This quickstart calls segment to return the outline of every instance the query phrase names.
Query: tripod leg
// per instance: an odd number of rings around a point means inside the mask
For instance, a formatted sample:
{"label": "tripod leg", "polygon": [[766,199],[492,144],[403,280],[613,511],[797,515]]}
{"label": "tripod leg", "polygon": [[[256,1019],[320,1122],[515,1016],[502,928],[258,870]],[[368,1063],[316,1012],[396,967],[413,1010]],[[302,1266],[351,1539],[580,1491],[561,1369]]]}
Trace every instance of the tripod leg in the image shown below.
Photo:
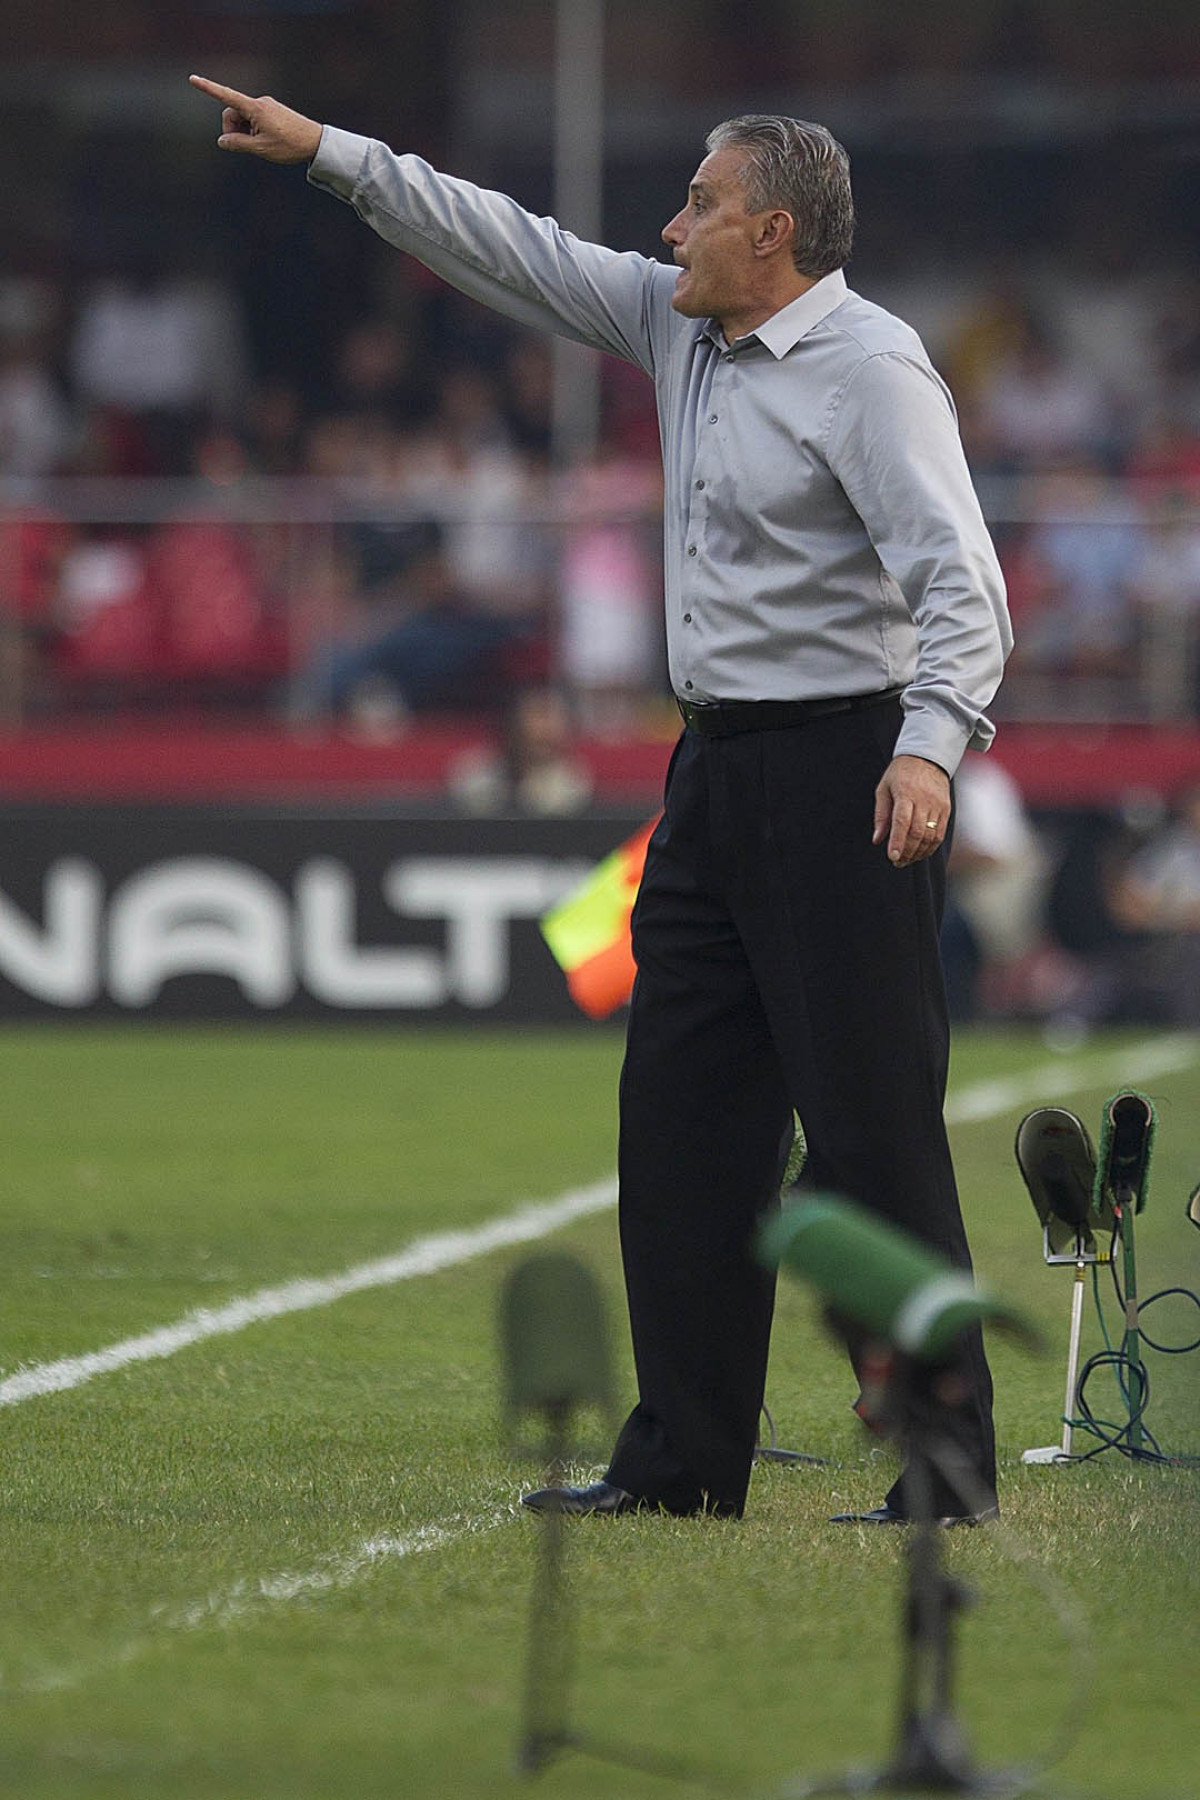
{"label": "tripod leg", "polygon": [[814,1466],[826,1466],[827,1459],[816,1455],[783,1448],[778,1443],[776,1428],[772,1415],[764,1402],[760,1412],[768,1427],[768,1441],[765,1445],[760,1441],[755,1447],[755,1460],[792,1464],[802,1464]]}
{"label": "tripod leg", "polygon": [[1140,1417],[1146,1386],[1141,1363],[1139,1317],[1134,1236],[1134,1203],[1130,1198],[1120,1208],[1120,1232],[1122,1245],[1125,1300],[1125,1328],[1122,1349],[1129,1366],[1129,1390],[1127,1396],[1129,1415],[1127,1442],[1135,1453],[1144,1447],[1144,1433]]}
{"label": "tripod leg", "polygon": [[933,1518],[931,1469],[917,1432],[908,1436],[905,1481],[905,1503],[913,1523],[909,1554],[904,1633],[905,1654],[896,1755],[880,1780],[883,1791],[903,1792],[923,1786],[937,1791],[967,1793],[978,1791],[974,1766],[952,1703],[952,1640],[954,1616],[968,1602],[965,1588],[946,1573],[942,1563],[944,1533]]}
{"label": "tripod leg", "polygon": [[[533,1775],[544,1768],[573,1740],[568,1721],[574,1655],[573,1611],[565,1573],[565,1524],[563,1512],[549,1508],[540,1520],[530,1608],[522,1731],[517,1760],[519,1771]],[[561,1485],[565,1475],[564,1420],[553,1429],[548,1484],[552,1489]]]}
{"label": "tripod leg", "polygon": [[1071,1321],[1064,1406],[1064,1424],[1062,1446],[1062,1456],[1071,1457],[1073,1442],[1071,1421],[1075,1414],[1080,1342],[1084,1297],[1086,1266],[1082,1259],[1076,1263],[1072,1299]]}
{"label": "tripod leg", "polygon": [[1070,1421],[1075,1412],[1080,1338],[1082,1322],[1086,1263],[1081,1259],[1076,1262],[1072,1296],[1065,1395],[1063,1409],[1064,1424],[1061,1444],[1028,1449],[1022,1453],[1022,1462],[1027,1465],[1036,1464],[1053,1464],[1071,1456],[1073,1439]]}

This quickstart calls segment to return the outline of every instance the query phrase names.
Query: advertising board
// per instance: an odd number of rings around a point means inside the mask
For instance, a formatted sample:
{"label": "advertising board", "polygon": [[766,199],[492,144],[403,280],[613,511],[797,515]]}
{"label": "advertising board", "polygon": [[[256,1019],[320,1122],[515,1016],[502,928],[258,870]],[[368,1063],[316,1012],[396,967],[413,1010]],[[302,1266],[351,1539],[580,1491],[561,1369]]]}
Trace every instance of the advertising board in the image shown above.
{"label": "advertising board", "polygon": [[238,809],[38,806],[0,812],[0,1018],[397,1018],[552,1022],[579,1018],[537,926],[540,916],[642,820],[628,815],[570,820],[405,818],[380,813]]}

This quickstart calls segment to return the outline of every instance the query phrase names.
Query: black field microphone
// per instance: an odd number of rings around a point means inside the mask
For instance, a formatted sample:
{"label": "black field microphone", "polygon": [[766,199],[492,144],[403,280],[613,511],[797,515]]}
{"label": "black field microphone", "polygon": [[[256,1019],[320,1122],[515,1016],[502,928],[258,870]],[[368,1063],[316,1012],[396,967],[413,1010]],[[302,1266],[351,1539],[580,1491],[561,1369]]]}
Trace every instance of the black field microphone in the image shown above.
{"label": "black field microphone", "polygon": [[1097,1199],[1096,1156],[1086,1128],[1077,1116],[1064,1108],[1046,1106],[1028,1113],[1018,1127],[1015,1143],[1016,1160],[1043,1229],[1045,1258],[1050,1263],[1107,1260],[1107,1254],[1097,1251],[1095,1233],[1106,1232],[1111,1238],[1116,1226],[1111,1205],[1102,1195]]}
{"label": "black field microphone", "polygon": [[[591,1405],[611,1413],[612,1389],[606,1316],[599,1288],[587,1268],[565,1252],[544,1252],[530,1257],[512,1270],[501,1293],[500,1324],[506,1411],[514,1439],[523,1415],[541,1414],[546,1432],[547,1486],[559,1487],[565,1479],[568,1423],[574,1409]],[[561,1751],[582,1742],[568,1724],[573,1663],[573,1618],[563,1574],[565,1518],[559,1510],[546,1509],[541,1518],[530,1605],[523,1718],[517,1759],[519,1769],[529,1774],[544,1768]]]}
{"label": "black field microphone", "polygon": [[1125,1321],[1121,1350],[1124,1368],[1120,1387],[1129,1397],[1129,1421],[1124,1433],[1124,1442],[1135,1457],[1142,1452],[1148,1437],[1141,1420],[1150,1396],[1142,1356],[1134,1225],[1134,1217],[1144,1209],[1148,1195],[1149,1173],[1157,1122],[1155,1109],[1148,1097],[1132,1089],[1115,1094],[1106,1104],[1102,1121],[1097,1188],[1119,1216]]}
{"label": "black field microphone", "polygon": [[[1086,1265],[1112,1261],[1116,1222],[1114,1210],[1097,1179],[1097,1159],[1088,1131],[1077,1115],[1063,1108],[1047,1106],[1030,1111],[1019,1124],[1014,1145],[1017,1163],[1043,1229],[1043,1250],[1046,1263],[1074,1266],[1061,1444],[1031,1448],[1022,1454],[1025,1464],[1056,1463],[1071,1458],[1073,1447],[1073,1421],[1077,1408],[1077,1385]],[[1107,1233],[1107,1245],[1099,1248],[1096,1236]]]}
{"label": "black field microphone", "polygon": [[1102,1122],[1098,1190],[1115,1205],[1141,1213],[1147,1200],[1149,1171],[1157,1122],[1154,1106],[1146,1096],[1134,1090],[1126,1090],[1112,1097],[1107,1104]]}

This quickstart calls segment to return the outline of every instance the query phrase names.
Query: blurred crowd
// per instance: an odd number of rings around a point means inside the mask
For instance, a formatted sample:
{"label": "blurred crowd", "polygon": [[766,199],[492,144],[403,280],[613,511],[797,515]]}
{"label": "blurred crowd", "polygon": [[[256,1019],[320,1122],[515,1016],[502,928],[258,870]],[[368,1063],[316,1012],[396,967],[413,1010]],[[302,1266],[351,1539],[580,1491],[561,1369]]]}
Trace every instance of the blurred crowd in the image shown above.
{"label": "blurred crowd", "polygon": [[[553,467],[551,349],[415,272],[397,304],[369,311],[334,334],[328,364],[301,382],[255,366],[239,290],[207,274],[185,274],[145,250],[137,262],[68,290],[33,277],[0,279],[0,604],[5,620],[0,709],[10,720],[83,707],[285,705],[289,716],[340,717],[377,732],[424,711],[500,710],[530,682],[556,685],[587,732],[628,732],[663,691],[658,547],[660,491],[652,390],[640,373],[610,361],[604,367],[597,448],[567,469]],[[957,398],[966,443],[1007,574],[1018,644],[1000,706],[1011,714],[1185,720],[1197,713],[1200,598],[1200,286],[1167,271],[1068,278],[1044,273],[896,291],[895,308],[918,324]],[[59,476],[187,478],[142,519],[40,499],[39,479]],[[236,501],[259,476],[323,486],[336,504],[323,523],[319,506],[254,512]]]}
{"label": "blurred crowd", "polygon": [[[662,691],[659,552],[661,497],[652,390],[642,375],[616,367],[604,372],[602,429],[595,450],[566,471],[551,469],[551,352],[545,341],[510,329],[444,289],[426,290],[411,319],[369,314],[346,327],[323,377],[303,386],[254,370],[234,293],[222,284],[146,264],[86,287],[68,309],[60,292],[36,282],[0,281],[0,604],[9,621],[9,690],[19,682],[23,717],[71,708],[265,704],[298,716],[343,718],[376,732],[425,711],[501,711],[521,686],[554,680],[570,695],[577,721],[590,731],[629,731],[642,701]],[[122,519],[118,502],[89,519],[85,490],[38,483],[51,477],[158,478],[142,490],[161,517]],[[306,485],[305,500],[276,496],[257,511],[239,501],[257,476]]]}
{"label": "blurred crowd", "polygon": [[1035,294],[1003,279],[974,297],[947,337],[942,363],[959,405],[968,454],[989,511],[1005,571],[1017,643],[1007,685],[1044,717],[1071,712],[1071,692],[1092,697],[1094,715],[1170,720],[1192,718],[1200,707],[1196,628],[1200,612],[1200,283],[1143,274],[1104,281],[1048,282]]}

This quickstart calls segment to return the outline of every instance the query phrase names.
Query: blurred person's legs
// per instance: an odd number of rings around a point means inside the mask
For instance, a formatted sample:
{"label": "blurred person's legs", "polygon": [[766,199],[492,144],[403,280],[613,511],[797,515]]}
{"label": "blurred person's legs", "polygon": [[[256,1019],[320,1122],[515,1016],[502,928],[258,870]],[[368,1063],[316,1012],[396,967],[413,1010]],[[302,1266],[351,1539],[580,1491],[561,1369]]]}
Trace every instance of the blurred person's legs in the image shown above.
{"label": "blurred person's legs", "polygon": [[514,640],[519,632],[512,622],[483,613],[433,610],[412,615],[383,635],[373,647],[373,671],[390,681],[406,705],[415,710],[501,700],[501,680],[496,658]]}
{"label": "blurred person's legs", "polygon": [[400,712],[496,703],[505,697],[505,678],[501,663],[502,653],[519,639],[522,627],[510,621],[481,614],[433,610],[414,614],[359,641],[327,644],[315,656],[302,684],[311,711],[339,715],[353,712],[358,695],[383,688],[391,693]]}

